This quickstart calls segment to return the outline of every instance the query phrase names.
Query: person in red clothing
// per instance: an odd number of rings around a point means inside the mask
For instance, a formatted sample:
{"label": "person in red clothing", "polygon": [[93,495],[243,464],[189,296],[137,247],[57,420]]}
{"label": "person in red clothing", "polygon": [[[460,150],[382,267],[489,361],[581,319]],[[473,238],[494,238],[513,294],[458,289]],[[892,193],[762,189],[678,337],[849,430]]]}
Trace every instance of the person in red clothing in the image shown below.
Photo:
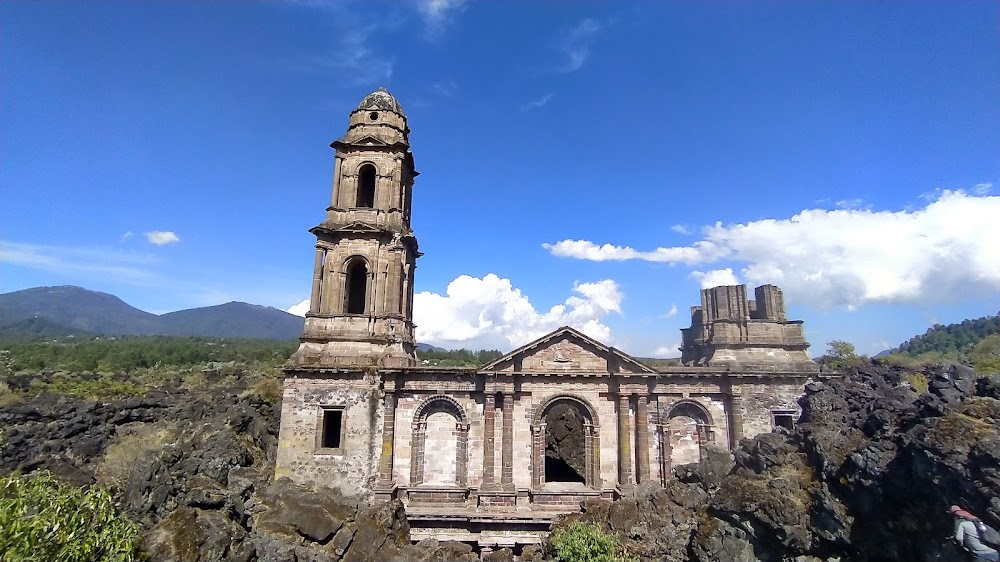
{"label": "person in red clothing", "polygon": [[955,529],[954,540],[970,552],[976,560],[991,562],[1000,562],[1000,555],[998,551],[982,543],[976,524],[979,518],[958,506],[954,505],[947,510],[954,517]]}

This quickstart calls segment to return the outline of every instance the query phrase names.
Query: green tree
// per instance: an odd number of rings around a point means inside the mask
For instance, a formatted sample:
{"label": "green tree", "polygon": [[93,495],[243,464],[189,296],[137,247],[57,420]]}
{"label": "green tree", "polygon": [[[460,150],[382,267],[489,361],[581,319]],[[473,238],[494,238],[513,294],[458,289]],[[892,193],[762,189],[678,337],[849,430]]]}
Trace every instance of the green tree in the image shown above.
{"label": "green tree", "polygon": [[973,349],[970,354],[971,361],[976,370],[985,374],[989,373],[1000,372],[1000,334],[993,334],[981,340]]}
{"label": "green tree", "polygon": [[832,340],[828,342],[828,349],[822,360],[825,364],[835,369],[843,369],[852,366],[862,365],[865,359],[856,353],[855,347],[852,343],[842,340]]}

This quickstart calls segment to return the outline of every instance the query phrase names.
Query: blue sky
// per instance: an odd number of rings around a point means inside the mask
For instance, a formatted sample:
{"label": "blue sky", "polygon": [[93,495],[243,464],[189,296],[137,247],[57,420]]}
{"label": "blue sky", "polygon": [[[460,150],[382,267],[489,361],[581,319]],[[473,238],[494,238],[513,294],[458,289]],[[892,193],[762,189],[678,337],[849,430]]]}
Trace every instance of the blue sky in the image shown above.
{"label": "blue sky", "polygon": [[3,2],[0,12],[0,292],[67,283],[112,293],[139,308],[158,313],[237,300],[288,309],[309,296],[314,237],[306,231],[323,218],[332,178],[331,141],[345,132],[348,114],[368,91],[385,85],[406,109],[417,168],[413,222],[422,252],[416,279],[418,337],[445,347],[512,347],[567,322],[634,355],[676,356],[680,331],[704,284],[773,283],[784,288],[790,318],[803,319],[815,355],[833,338],[853,341],[861,352],[875,353],[939,323],[998,313],[1000,303],[1000,36],[1000,4],[989,2],[758,2],[698,3],[331,2]]}

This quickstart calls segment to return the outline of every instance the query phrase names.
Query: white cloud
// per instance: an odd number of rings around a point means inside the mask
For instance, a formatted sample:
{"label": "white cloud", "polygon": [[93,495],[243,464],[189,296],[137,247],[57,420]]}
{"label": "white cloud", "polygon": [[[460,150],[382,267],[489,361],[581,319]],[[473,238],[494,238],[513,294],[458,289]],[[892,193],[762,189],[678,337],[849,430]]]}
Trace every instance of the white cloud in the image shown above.
{"label": "white cloud", "polygon": [[575,294],[544,312],[537,311],[526,296],[507,279],[489,273],[481,279],[463,274],[448,284],[445,295],[425,291],[416,294],[414,302],[414,320],[417,326],[416,335],[418,341],[449,348],[464,347],[472,349],[495,348],[507,351],[529,342],[563,325],[569,325],[605,343],[612,342],[611,329],[602,322],[610,313],[621,313],[622,292],[612,279],[589,283],[576,283],[573,288]]}
{"label": "white cloud", "polygon": [[120,238],[120,242],[124,242],[135,235],[132,231],[126,231]]}
{"label": "white cloud", "polygon": [[155,245],[162,245],[180,242],[180,238],[172,231],[152,231],[144,234],[148,242]]}
{"label": "white cloud", "polygon": [[622,261],[636,259],[655,262],[697,264],[706,261],[706,256],[716,256],[712,259],[720,258],[724,255],[722,249],[707,241],[698,242],[693,247],[682,247],[658,248],[652,251],[642,252],[627,246],[623,247],[606,244],[599,246],[593,242],[582,240],[571,240],[567,239],[553,244],[543,243],[542,247],[549,250],[553,255],[595,261]]}
{"label": "white cloud", "polygon": [[538,98],[531,100],[524,104],[521,108],[524,111],[539,109],[545,106],[554,96],[551,92]]}
{"label": "white cloud", "polygon": [[986,182],[977,184],[972,188],[972,192],[976,195],[986,195],[992,191],[993,184],[988,182]]}
{"label": "white cloud", "polygon": [[458,86],[454,80],[447,80],[443,81],[434,82],[431,87],[434,92],[441,96],[450,98],[455,96],[458,90]]}
{"label": "white cloud", "polygon": [[333,31],[327,35],[332,39],[328,55],[308,56],[295,62],[295,66],[303,70],[328,72],[332,69],[338,71],[337,83],[350,87],[385,85],[390,81],[394,71],[395,59],[373,49],[374,38],[398,28],[403,22],[394,12],[381,9],[375,11],[362,9],[356,4],[332,0],[284,0],[287,4],[300,8],[319,10],[327,15]]}
{"label": "white cloud", "polygon": [[439,38],[447,28],[447,27],[453,23],[456,15],[465,9],[466,0],[420,0],[417,4],[417,9],[425,25],[425,32],[428,39],[433,40]]}
{"label": "white cloud", "polygon": [[695,271],[691,273],[691,277],[700,281],[702,289],[728,285],[737,285],[741,284],[731,268],[724,268],[726,269],[711,270],[707,272]]}
{"label": "white cloud", "polygon": [[683,225],[678,224],[671,226],[671,231],[681,234],[688,235],[692,233]]}
{"label": "white cloud", "polygon": [[296,304],[291,306],[284,310],[289,313],[298,316],[304,317],[309,310],[311,302],[311,299],[305,299]]}
{"label": "white cloud", "polygon": [[0,244],[0,262],[27,268],[39,270],[59,275],[81,275],[88,278],[145,284],[156,279],[157,275],[148,268],[159,260],[150,256],[114,249],[19,243],[5,241]]}
{"label": "white cloud", "polygon": [[653,350],[650,356],[654,358],[679,358],[681,355],[680,348],[682,344],[679,340],[677,342],[667,345],[658,347]]}
{"label": "white cloud", "polygon": [[560,72],[568,73],[581,69],[591,54],[591,44],[594,37],[603,27],[600,23],[590,18],[585,18],[576,25],[560,42],[560,47],[567,58],[566,63],[559,68]]}
{"label": "white cloud", "polygon": [[[977,294],[997,295],[1000,290],[1000,223],[1000,196],[974,196],[961,191],[942,191],[923,208],[894,211],[873,211],[869,209],[804,210],[788,219],[765,219],[742,224],[724,225],[720,223],[703,229],[703,239],[690,246],[639,251],[627,246],[598,245],[586,240],[568,240],[542,245],[554,255],[595,261],[616,260],[638,260],[695,265],[713,263],[723,260],[746,264],[740,273],[750,284],[777,283],[792,299],[817,305],[857,307],[869,303],[904,302],[908,303],[945,302]],[[703,284],[723,278],[722,268],[698,275]]]}
{"label": "white cloud", "polygon": [[672,305],[669,311],[658,317],[664,319],[668,319],[674,316],[678,313],[678,309],[676,304],[672,304]]}
{"label": "white cloud", "polygon": [[839,200],[835,202],[835,206],[842,209],[857,209],[866,208],[865,201],[860,198],[853,198],[851,199]]}

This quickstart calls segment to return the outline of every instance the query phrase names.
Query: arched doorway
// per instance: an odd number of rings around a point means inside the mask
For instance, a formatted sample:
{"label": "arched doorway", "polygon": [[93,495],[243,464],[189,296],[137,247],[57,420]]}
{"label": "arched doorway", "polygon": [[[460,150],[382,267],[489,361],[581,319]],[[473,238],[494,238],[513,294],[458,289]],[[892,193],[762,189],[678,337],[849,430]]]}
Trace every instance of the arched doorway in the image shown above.
{"label": "arched doorway", "polygon": [[584,486],[590,488],[599,488],[599,427],[593,423],[596,418],[593,408],[583,399],[572,396],[558,396],[545,401],[536,412],[532,426],[532,483],[536,490],[547,484],[555,486]]}
{"label": "arched doorway", "polygon": [[376,168],[371,164],[365,164],[360,168],[358,178],[358,186],[356,203],[356,207],[361,208],[374,208],[376,189]]}
{"label": "arched doorway", "polygon": [[664,454],[669,454],[669,466],[675,466],[696,463],[701,460],[705,444],[714,440],[711,416],[704,406],[692,400],[683,400],[673,405],[668,411],[665,423],[668,435],[667,450]]}

